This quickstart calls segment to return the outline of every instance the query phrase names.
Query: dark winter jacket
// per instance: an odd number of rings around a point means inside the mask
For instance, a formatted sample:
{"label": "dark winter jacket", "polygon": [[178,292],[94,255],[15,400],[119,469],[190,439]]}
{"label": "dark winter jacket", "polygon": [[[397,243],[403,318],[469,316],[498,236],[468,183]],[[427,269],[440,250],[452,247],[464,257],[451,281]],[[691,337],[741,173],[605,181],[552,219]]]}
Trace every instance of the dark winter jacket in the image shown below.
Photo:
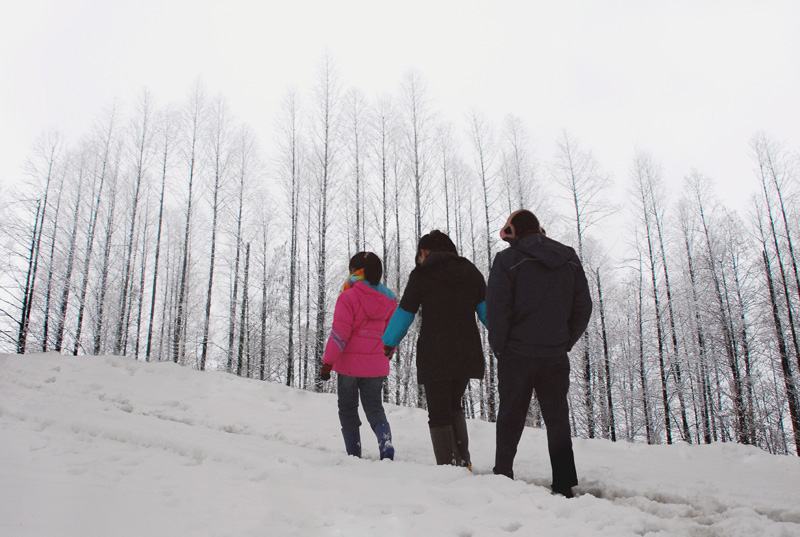
{"label": "dark winter jacket", "polygon": [[570,350],[586,329],[592,310],[592,303],[584,271],[574,249],[538,233],[531,233],[524,236],[509,248],[498,253],[495,257],[489,278],[486,297],[487,319],[490,347],[500,358],[506,350],[522,356],[557,354]]}
{"label": "dark winter jacket", "polygon": [[397,311],[384,335],[384,343],[390,346],[396,346],[416,313],[421,308],[421,324],[417,345],[417,377],[420,384],[457,378],[482,378],[484,373],[484,358],[481,341],[476,322],[476,313],[482,314],[486,288],[483,274],[468,260],[449,252],[433,251],[411,273]]}

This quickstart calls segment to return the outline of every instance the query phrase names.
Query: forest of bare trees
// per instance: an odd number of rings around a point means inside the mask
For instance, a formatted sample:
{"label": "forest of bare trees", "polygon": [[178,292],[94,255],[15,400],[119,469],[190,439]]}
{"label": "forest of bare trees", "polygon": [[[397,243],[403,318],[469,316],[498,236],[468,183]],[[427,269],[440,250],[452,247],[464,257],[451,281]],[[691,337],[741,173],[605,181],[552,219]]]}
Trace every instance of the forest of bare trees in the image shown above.
{"label": "forest of bare trees", "polygon": [[[502,248],[497,231],[510,212],[523,206],[537,213],[549,236],[574,247],[586,269],[596,308],[586,334],[572,352],[571,420],[576,436],[657,444],[731,442],[755,445],[771,453],[800,455],[800,250],[798,152],[760,131],[741,145],[751,158],[753,199],[747,212],[732,211],[719,201],[714,180],[698,169],[684,170],[684,177],[666,177],[656,148],[632,148],[628,170],[605,171],[584,140],[564,131],[552,155],[539,154],[528,131],[537,127],[512,114],[497,125],[477,110],[452,120],[442,117],[421,73],[412,71],[398,82],[396,93],[371,98],[341,82],[333,59],[324,57],[310,93],[289,89],[273,120],[274,140],[257,140],[251,128],[231,112],[223,96],[210,96],[199,81],[181,103],[162,105],[145,89],[136,102],[111,106],[99,113],[86,133],[44,132],[32,149],[19,187],[0,186],[0,351],[12,353],[123,354],[145,361],[166,361],[319,391],[335,389],[317,379],[334,306],[351,254],[366,248],[383,257],[385,283],[400,295],[413,264],[417,239],[434,228],[449,233],[460,252],[487,275],[494,255]],[[393,356],[384,401],[424,407],[424,396],[417,387],[412,333]],[[486,344],[486,375],[470,384],[464,405],[471,418],[496,419],[496,367]],[[530,410],[530,424],[541,424],[536,404]]]}

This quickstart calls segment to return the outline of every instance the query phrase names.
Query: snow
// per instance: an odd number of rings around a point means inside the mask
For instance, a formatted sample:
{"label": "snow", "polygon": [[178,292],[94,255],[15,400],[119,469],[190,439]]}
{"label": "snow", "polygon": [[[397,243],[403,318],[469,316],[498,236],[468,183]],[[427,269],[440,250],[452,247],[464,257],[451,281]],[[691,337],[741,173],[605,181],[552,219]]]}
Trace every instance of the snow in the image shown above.
{"label": "snow", "polygon": [[534,428],[525,430],[515,465],[516,481],[493,475],[494,424],[469,419],[474,474],[463,468],[435,466],[423,410],[387,405],[387,415],[393,430],[396,461],[378,461],[377,442],[367,426],[362,426],[363,460],[346,456],[338,425],[335,395],[306,392],[273,383],[244,379],[220,372],[201,372],[169,363],[142,363],[126,357],[70,357],[49,354],[0,355],[0,537],[248,536],[592,536],[800,536],[800,458],[772,456],[755,448],[733,444],[653,446],[601,440],[574,440],[579,476],[578,497],[570,500],[550,494],[545,432]]}

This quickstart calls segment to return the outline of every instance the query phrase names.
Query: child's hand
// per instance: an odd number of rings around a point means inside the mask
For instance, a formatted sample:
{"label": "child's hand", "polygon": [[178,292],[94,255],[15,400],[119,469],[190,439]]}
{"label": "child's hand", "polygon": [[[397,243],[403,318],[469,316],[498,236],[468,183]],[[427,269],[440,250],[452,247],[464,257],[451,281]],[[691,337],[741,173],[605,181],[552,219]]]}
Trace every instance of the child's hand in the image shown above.
{"label": "child's hand", "polygon": [[392,357],[395,351],[395,348],[390,346],[384,345],[383,350],[384,355],[389,359]]}
{"label": "child's hand", "polygon": [[326,381],[330,380],[331,376],[332,364],[326,363],[324,363],[320,371],[320,376],[321,380]]}

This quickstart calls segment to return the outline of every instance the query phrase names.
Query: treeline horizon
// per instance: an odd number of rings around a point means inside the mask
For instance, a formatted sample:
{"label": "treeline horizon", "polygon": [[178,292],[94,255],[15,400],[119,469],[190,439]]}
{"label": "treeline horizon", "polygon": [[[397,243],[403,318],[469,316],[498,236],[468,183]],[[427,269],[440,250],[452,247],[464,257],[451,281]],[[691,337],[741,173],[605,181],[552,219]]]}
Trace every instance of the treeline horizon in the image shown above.
{"label": "treeline horizon", "polygon": [[[459,251],[487,276],[494,256],[504,246],[496,233],[511,211],[525,207],[538,215],[549,236],[574,248],[583,262],[595,307],[586,335],[572,351],[571,420],[575,436],[656,444],[730,442],[748,443],[775,454],[800,454],[800,321],[800,278],[798,266],[798,154],[761,131],[741,144],[755,165],[753,211],[743,215],[724,206],[716,197],[714,181],[698,169],[687,170],[680,182],[666,180],[656,151],[634,150],[623,179],[615,182],[580,139],[564,131],[549,158],[538,156],[525,120],[512,114],[496,123],[475,110],[454,124],[435,110],[423,76],[412,70],[399,83],[395,94],[373,99],[341,82],[330,57],[324,58],[310,91],[288,90],[274,121],[275,137],[266,144],[230,111],[223,95],[209,96],[202,82],[194,83],[183,102],[159,107],[146,89],[125,113],[118,106],[104,109],[88,132],[68,137],[53,131],[44,132],[32,150],[25,171],[25,183],[13,189],[0,186],[0,351],[20,354],[53,350],[70,355],[128,355],[144,361],[170,361],[202,370],[212,369],[318,392],[336,388],[317,379],[335,303],[353,253],[371,249],[384,262],[384,282],[401,296],[421,235],[437,228],[451,236]],[[383,399],[400,405],[425,406],[414,367],[415,326],[394,356]],[[494,422],[497,409],[495,360],[485,342],[486,375],[469,386],[464,405],[469,416]],[[607,226],[611,216],[623,226],[625,240],[610,252],[605,237],[621,235]],[[542,426],[536,403],[530,409],[529,425]],[[608,199],[613,186],[625,199]]]}

